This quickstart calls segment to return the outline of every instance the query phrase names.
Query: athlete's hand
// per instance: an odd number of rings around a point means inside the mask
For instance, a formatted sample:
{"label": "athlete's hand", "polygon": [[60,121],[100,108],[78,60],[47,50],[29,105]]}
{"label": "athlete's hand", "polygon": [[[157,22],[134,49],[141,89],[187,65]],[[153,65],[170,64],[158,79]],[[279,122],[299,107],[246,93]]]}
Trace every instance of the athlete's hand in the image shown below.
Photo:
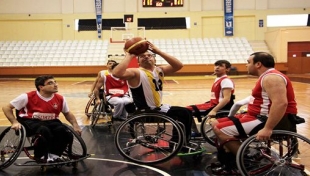
{"label": "athlete's hand", "polygon": [[272,130],[271,130],[264,128],[259,131],[258,132],[256,135],[256,139],[260,141],[265,141],[269,140],[271,135],[272,135]]}
{"label": "athlete's hand", "polygon": [[207,117],[213,118],[216,117],[216,113],[218,112],[212,110],[208,113]]}
{"label": "athlete's hand", "polygon": [[88,95],[89,99],[90,98],[94,95],[93,92],[90,92]]}
{"label": "athlete's hand", "polygon": [[21,129],[21,124],[17,122],[15,123],[13,123],[11,127],[11,129],[17,130]]}
{"label": "athlete's hand", "polygon": [[81,126],[75,125],[77,126],[73,126],[74,131],[80,136],[81,136],[82,130],[80,127]]}
{"label": "athlete's hand", "polygon": [[96,98],[95,103],[95,105],[99,105],[101,102],[101,100]]}

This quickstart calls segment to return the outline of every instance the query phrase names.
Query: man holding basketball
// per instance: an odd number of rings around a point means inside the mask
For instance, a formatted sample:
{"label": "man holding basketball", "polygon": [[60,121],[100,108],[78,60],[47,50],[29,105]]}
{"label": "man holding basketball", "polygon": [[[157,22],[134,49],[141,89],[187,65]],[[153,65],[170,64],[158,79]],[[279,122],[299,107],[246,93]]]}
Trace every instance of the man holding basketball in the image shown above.
{"label": "man holding basketball", "polygon": [[[191,112],[187,109],[182,107],[172,106],[166,104],[162,104],[162,95],[164,76],[166,74],[170,74],[176,72],[182,68],[183,64],[176,58],[162,51],[154,45],[148,41],[147,42],[149,47],[147,51],[136,55],[127,52],[123,61],[117,66],[113,69],[112,74],[116,77],[122,79],[127,80],[130,89],[132,93],[133,100],[138,110],[157,110],[160,112],[164,112],[168,116],[183,123],[185,127],[185,134],[188,141],[190,137],[191,126],[192,120],[192,116]],[[167,61],[168,65],[156,66],[155,54],[157,54]],[[136,59],[137,56],[140,68],[127,68],[129,64],[132,59]]]}

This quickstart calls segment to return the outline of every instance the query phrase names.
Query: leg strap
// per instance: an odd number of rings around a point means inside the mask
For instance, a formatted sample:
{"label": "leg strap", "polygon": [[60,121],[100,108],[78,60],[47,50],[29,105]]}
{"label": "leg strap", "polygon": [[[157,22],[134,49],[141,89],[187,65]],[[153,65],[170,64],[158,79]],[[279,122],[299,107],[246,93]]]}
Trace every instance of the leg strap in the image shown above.
{"label": "leg strap", "polygon": [[228,118],[233,121],[233,122],[237,129],[239,133],[239,136],[237,137],[247,137],[247,134],[246,134],[242,125],[238,118],[237,118],[233,116],[229,116]]}

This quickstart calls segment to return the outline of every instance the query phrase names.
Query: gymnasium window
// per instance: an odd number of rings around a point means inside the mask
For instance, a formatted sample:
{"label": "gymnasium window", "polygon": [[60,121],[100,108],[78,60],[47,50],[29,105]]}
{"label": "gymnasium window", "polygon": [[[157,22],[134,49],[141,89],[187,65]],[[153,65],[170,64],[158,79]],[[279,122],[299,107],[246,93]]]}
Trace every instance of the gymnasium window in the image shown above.
{"label": "gymnasium window", "polygon": [[174,29],[186,29],[190,27],[190,22],[189,18],[185,17],[177,17],[175,18],[138,18],[138,26],[142,26],[145,27],[145,30],[160,30],[165,29],[169,30]]}
{"label": "gymnasium window", "polygon": [[267,18],[267,27],[287,27],[304,26],[310,26],[310,14],[293,14],[289,15],[268,15]]}
{"label": "gymnasium window", "polygon": [[[97,28],[96,19],[77,19],[75,22],[76,30],[79,31],[97,31]],[[110,30],[112,26],[113,27],[125,27],[125,24],[123,23],[123,19],[102,19],[102,30]]]}

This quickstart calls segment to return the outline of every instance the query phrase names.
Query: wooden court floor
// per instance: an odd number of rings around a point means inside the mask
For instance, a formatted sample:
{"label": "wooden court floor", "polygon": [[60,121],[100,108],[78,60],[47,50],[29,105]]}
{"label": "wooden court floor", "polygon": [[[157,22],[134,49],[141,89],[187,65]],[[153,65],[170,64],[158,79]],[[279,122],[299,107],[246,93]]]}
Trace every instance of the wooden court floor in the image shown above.
{"label": "wooden court floor", "polygon": [[[130,166],[126,164],[112,164],[106,160],[111,159],[118,162],[123,159],[119,156],[113,141],[114,132],[110,132],[105,128],[97,128],[93,131],[88,127],[89,122],[84,112],[85,106],[89,99],[87,96],[91,85],[95,78],[68,78],[54,77],[59,84],[59,93],[66,97],[71,111],[74,113],[80,125],[85,127],[82,136],[86,143],[90,154],[96,154],[85,162],[85,167],[89,170],[85,171],[80,165],[78,173],[72,174],[66,169],[61,169],[61,171],[56,171],[50,170],[48,175],[101,175],[103,167],[107,175],[166,175],[150,172],[152,171],[139,167],[134,169]],[[164,88],[164,93],[163,102],[172,105],[184,106],[194,104],[201,103],[209,100],[210,96],[210,89],[214,80],[215,76],[194,76],[186,77],[166,77]],[[14,78],[0,78],[0,107],[4,106],[11,100],[20,94],[28,91],[35,90],[34,82],[34,78],[24,78],[20,79]],[[298,115],[306,119],[306,123],[298,125],[298,133],[310,138],[309,126],[310,126],[309,118],[310,110],[310,84],[298,82],[293,82],[296,98],[298,105]],[[204,159],[199,161],[200,165],[190,165],[190,161],[175,165],[170,163],[158,166],[171,175],[198,175],[208,175],[204,168],[213,160],[213,155],[205,155]],[[258,78],[246,76],[236,76],[232,77],[236,87],[235,93],[237,101],[246,97],[251,93],[251,90]],[[18,168],[11,166],[4,171],[0,173],[0,175],[36,175],[40,173],[38,168],[34,170],[31,168]],[[1,110],[0,113],[0,126],[9,126],[10,124]],[[64,117],[60,119],[64,122]],[[0,127],[1,132],[3,128],[4,127]]]}

